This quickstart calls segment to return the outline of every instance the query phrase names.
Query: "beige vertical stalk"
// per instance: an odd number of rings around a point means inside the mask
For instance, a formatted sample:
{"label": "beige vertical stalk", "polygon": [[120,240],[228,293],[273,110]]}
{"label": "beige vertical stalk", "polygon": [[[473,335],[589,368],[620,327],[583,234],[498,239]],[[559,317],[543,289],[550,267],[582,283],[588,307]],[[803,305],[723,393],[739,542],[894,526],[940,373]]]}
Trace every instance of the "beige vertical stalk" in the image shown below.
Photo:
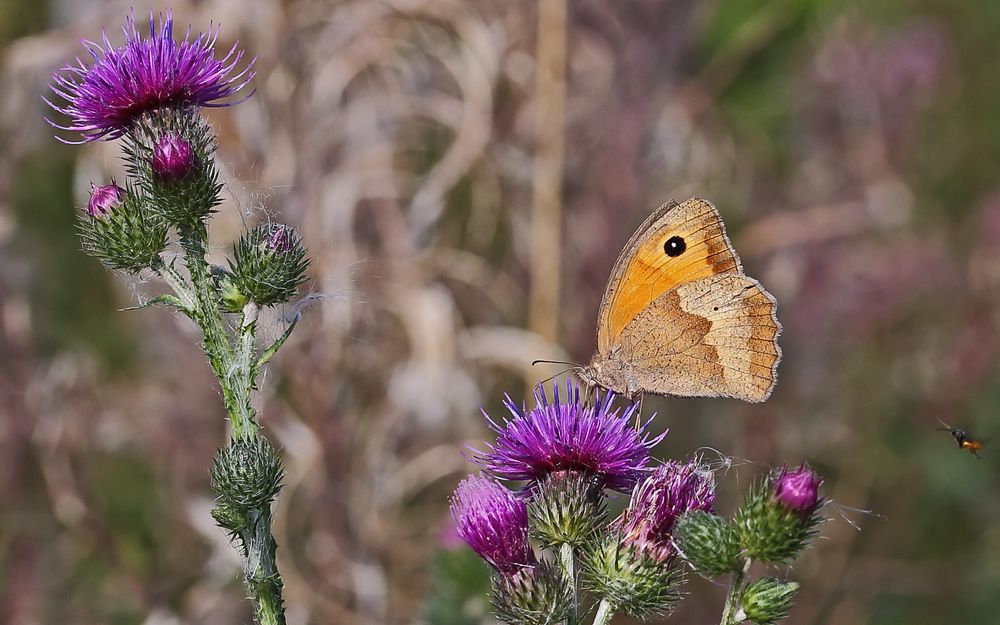
{"label": "beige vertical stalk", "polygon": [[531,255],[531,279],[528,328],[553,343],[558,339],[560,280],[562,192],[564,149],[566,81],[567,0],[538,0],[538,27],[535,114],[537,144],[533,170],[533,191]]}

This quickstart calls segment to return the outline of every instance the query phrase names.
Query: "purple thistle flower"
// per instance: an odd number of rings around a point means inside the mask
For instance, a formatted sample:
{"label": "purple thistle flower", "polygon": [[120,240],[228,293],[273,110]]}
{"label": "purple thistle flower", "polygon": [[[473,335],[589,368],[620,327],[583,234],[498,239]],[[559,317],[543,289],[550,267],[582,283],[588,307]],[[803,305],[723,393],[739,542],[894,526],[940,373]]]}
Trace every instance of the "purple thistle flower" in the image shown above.
{"label": "purple thistle flower", "polygon": [[584,471],[600,477],[602,487],[626,491],[646,473],[650,451],[667,433],[651,438],[646,430],[653,417],[644,423],[633,425],[632,420],[637,411],[637,405],[629,405],[621,414],[618,408],[613,408],[614,394],[609,392],[602,399],[599,394],[594,405],[588,406],[581,401],[580,389],[567,380],[568,399],[565,403],[560,400],[558,385],[553,385],[553,403],[549,403],[541,386],[535,389],[536,407],[530,411],[518,409],[508,395],[504,404],[513,416],[501,424],[483,413],[498,438],[494,444],[487,444],[488,452],[474,451],[478,454],[471,460],[497,477],[506,480],[526,480],[534,483],[557,471]]}
{"label": "purple thistle flower", "polygon": [[86,210],[91,217],[98,218],[106,217],[111,214],[112,210],[125,196],[125,189],[119,186],[112,181],[110,185],[98,186],[92,183],[91,186],[90,196]]}
{"label": "purple thistle flower", "polygon": [[457,534],[481,557],[498,571],[506,575],[512,575],[524,567],[533,565],[536,561],[528,539],[528,519],[526,503],[512,492],[494,480],[481,476],[469,476],[458,485],[451,502],[451,513],[456,523]]}
{"label": "purple thistle flower", "polygon": [[788,471],[787,467],[782,469],[774,484],[774,496],[776,500],[787,508],[804,516],[810,515],[821,502],[817,491],[824,480],[814,472],[808,466],[803,464],[796,471]]}
{"label": "purple thistle flower", "polygon": [[292,229],[282,224],[274,224],[266,239],[265,244],[267,250],[273,253],[283,254],[288,252],[292,249],[293,245]]}
{"label": "purple thistle flower", "polygon": [[630,503],[620,522],[625,543],[633,545],[640,551],[644,551],[661,563],[673,555],[672,534],[677,519],[686,512],[695,510],[710,511],[716,497],[714,474],[695,460],[684,463],[671,461],[659,467],[633,490]]}
{"label": "purple thistle flower", "polygon": [[166,180],[177,180],[186,176],[193,168],[195,161],[195,155],[189,142],[180,137],[178,133],[170,132],[165,134],[154,144],[151,165],[153,174],[159,178]]}
{"label": "purple thistle flower", "polygon": [[149,38],[142,39],[137,29],[134,15],[129,15],[123,28],[126,39],[124,46],[114,47],[104,32],[102,44],[86,40],[82,41],[95,62],[89,67],[77,57],[75,65],[68,65],[54,75],[50,89],[68,104],[60,107],[45,99],[49,106],[70,118],[69,126],[61,126],[47,120],[54,128],[81,133],[82,141],[59,140],[68,143],[84,143],[104,139],[114,139],[124,135],[133,121],[143,113],[167,106],[221,107],[236,103],[219,101],[240,92],[255,77],[254,58],[240,72],[233,73],[245,54],[234,45],[223,59],[215,59],[214,49],[219,33],[218,25],[192,39],[190,27],[183,41],[175,42],[172,35],[173,13],[161,14],[158,29],[151,12]]}

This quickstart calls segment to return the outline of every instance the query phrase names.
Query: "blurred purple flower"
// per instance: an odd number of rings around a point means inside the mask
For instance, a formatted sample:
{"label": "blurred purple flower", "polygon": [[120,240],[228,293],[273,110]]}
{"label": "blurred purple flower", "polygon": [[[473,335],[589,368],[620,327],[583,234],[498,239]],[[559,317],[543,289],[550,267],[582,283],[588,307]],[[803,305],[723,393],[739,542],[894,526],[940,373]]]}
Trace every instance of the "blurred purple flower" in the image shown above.
{"label": "blurred purple flower", "polygon": [[134,15],[129,15],[123,28],[126,38],[124,46],[114,47],[103,33],[103,45],[90,41],[83,42],[95,62],[89,67],[77,57],[77,65],[68,65],[53,77],[51,90],[67,103],[60,107],[45,99],[49,106],[70,118],[69,126],[60,126],[47,119],[54,128],[81,133],[82,141],[59,140],[69,143],[83,143],[122,136],[136,118],[145,112],[166,106],[226,106],[234,102],[219,102],[241,91],[255,76],[253,59],[240,72],[233,73],[245,53],[234,45],[221,61],[213,55],[220,27],[212,27],[192,40],[190,27],[182,42],[174,42],[172,34],[172,12],[160,16],[158,31],[151,12],[149,37],[143,40],[137,30]]}
{"label": "blurred purple flower", "polygon": [[790,471],[785,467],[774,482],[774,496],[777,501],[787,508],[805,517],[811,514],[821,502],[817,491],[824,480],[805,465],[801,465],[798,470]]}
{"label": "blurred purple flower", "polygon": [[614,393],[607,393],[603,399],[598,395],[594,405],[586,406],[581,399],[580,389],[567,381],[568,400],[564,403],[560,400],[558,385],[553,385],[553,403],[549,403],[540,385],[535,391],[536,406],[533,410],[519,409],[508,396],[504,404],[514,417],[500,424],[484,413],[498,440],[485,452],[478,452],[472,460],[497,477],[506,480],[524,480],[536,482],[557,471],[585,471],[600,477],[604,489],[627,490],[647,472],[649,452],[665,435],[650,437],[646,430],[652,418],[641,424],[633,425],[632,420],[637,411],[637,405],[630,405],[620,414],[618,408],[613,408]]}
{"label": "blurred purple flower", "polygon": [[451,513],[456,523],[457,534],[482,558],[501,573],[511,575],[526,566],[533,565],[536,561],[528,539],[528,519],[526,503],[512,492],[494,480],[481,476],[469,476],[458,485],[451,502]]}
{"label": "blurred purple flower", "polygon": [[672,533],[677,520],[685,512],[696,510],[710,511],[716,497],[714,476],[711,471],[694,460],[685,463],[671,461],[659,467],[651,474],[633,491],[630,503],[620,522],[625,543],[633,546],[661,562],[665,561],[673,554]]}
{"label": "blurred purple flower", "polygon": [[125,190],[113,182],[110,185],[98,186],[91,184],[91,193],[86,210],[91,217],[100,218],[105,217],[111,214],[113,208],[124,198]]}
{"label": "blurred purple flower", "polygon": [[189,142],[180,137],[177,133],[170,132],[160,137],[153,147],[153,151],[151,167],[154,175],[162,179],[175,180],[185,177],[193,168],[195,161],[195,155]]}

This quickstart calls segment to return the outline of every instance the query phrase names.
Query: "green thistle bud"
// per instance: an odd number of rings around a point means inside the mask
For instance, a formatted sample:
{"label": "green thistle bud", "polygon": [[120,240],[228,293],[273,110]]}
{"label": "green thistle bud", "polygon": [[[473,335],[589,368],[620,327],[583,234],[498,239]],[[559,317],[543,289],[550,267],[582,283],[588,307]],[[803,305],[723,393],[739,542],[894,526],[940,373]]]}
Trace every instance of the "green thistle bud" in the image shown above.
{"label": "green thistle bud", "polygon": [[190,228],[214,212],[221,188],[214,162],[215,144],[214,135],[207,121],[194,109],[168,107],[145,113],[126,136],[125,151],[127,167],[145,193],[156,200],[152,207],[170,224],[182,228]]}
{"label": "green thistle bud", "polygon": [[744,620],[749,620],[759,625],[769,625],[787,616],[793,604],[794,597],[799,587],[798,582],[781,580],[773,578],[762,578],[751,583],[744,592],[742,600],[742,609]]}
{"label": "green thistle bud", "polygon": [[[228,446],[219,450],[214,459],[211,474],[211,484],[220,501],[219,508],[228,507],[237,512],[243,512],[268,506],[277,494],[284,472],[280,458],[272,446],[262,436],[251,439],[233,439]],[[233,516],[228,512],[220,513],[228,519]],[[223,523],[217,515],[216,520]]]}
{"label": "green thistle bud", "polygon": [[683,580],[683,573],[669,561],[658,561],[647,552],[630,545],[621,543],[621,537],[616,533],[599,541],[585,555],[583,570],[586,585],[596,595],[602,597],[615,608],[641,620],[657,614],[662,615],[669,613],[680,599],[679,587]]}
{"label": "green thistle bud", "polygon": [[494,577],[491,598],[498,620],[509,625],[554,625],[566,620],[573,606],[573,597],[570,587],[557,567],[544,560],[532,566],[523,568],[511,575],[498,575]]}
{"label": "green thistle bud", "polygon": [[243,236],[236,244],[230,266],[236,288],[257,304],[264,306],[286,302],[295,295],[299,286],[306,281],[305,272],[309,263],[300,238],[290,227],[281,224],[265,223],[258,226]]}
{"label": "green thistle bud", "polygon": [[682,556],[700,573],[712,575],[723,575],[739,568],[739,540],[735,527],[725,519],[705,511],[695,510],[682,515],[675,526],[674,540]]}
{"label": "green thistle bud", "polygon": [[109,268],[136,273],[151,266],[166,246],[167,225],[144,208],[144,201],[132,191],[119,187],[113,183],[109,185],[100,187],[92,185],[90,198],[85,214],[80,217],[79,226],[83,250],[88,254],[98,259]]}
{"label": "green thistle bud", "polygon": [[528,505],[529,525],[532,537],[538,541],[544,549],[563,544],[579,547],[593,539],[605,516],[604,497],[600,479],[594,475],[577,471],[561,471],[550,474],[539,486]]}
{"label": "green thistle bud", "polygon": [[222,267],[212,266],[211,271],[213,283],[219,296],[219,306],[225,312],[233,313],[242,311],[243,309],[250,300],[248,296],[241,291],[236,284],[234,275]]}
{"label": "green thistle bud", "polygon": [[769,477],[751,488],[744,503],[736,514],[735,520],[741,544],[747,555],[757,560],[776,563],[794,560],[812,537],[818,533],[818,525],[823,521],[819,511],[823,500],[816,498],[809,508],[793,507],[775,496],[775,488],[784,473],[776,477]]}
{"label": "green thistle bud", "polygon": [[226,504],[219,504],[210,512],[219,526],[228,531],[233,538],[237,537],[243,529],[247,528],[248,522],[248,517],[246,512]]}

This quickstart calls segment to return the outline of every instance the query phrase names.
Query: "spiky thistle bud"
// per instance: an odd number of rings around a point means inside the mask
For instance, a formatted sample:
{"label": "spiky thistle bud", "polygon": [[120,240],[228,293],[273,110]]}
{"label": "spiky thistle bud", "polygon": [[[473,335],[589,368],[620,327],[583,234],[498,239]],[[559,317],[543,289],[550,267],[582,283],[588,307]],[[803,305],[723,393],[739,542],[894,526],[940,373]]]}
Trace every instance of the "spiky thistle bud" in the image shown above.
{"label": "spiky thistle bud", "polygon": [[167,107],[143,113],[125,136],[124,150],[127,168],[136,179],[139,187],[156,200],[152,206],[167,222],[179,228],[191,228],[213,213],[219,201],[220,186],[214,161],[215,145],[214,135],[207,121],[193,108],[171,108]]}
{"label": "spiky thistle bud", "polygon": [[309,263],[300,237],[290,227],[280,224],[266,223],[257,226],[241,238],[235,246],[230,268],[236,289],[258,305],[266,306],[286,302],[295,295],[299,286],[306,281],[305,272]]}
{"label": "spiky thistle bud", "polygon": [[212,265],[211,270],[211,274],[216,291],[219,295],[219,306],[225,312],[233,313],[242,311],[243,309],[250,300],[248,296],[240,290],[236,284],[235,277],[232,273],[221,267]]}
{"label": "spiky thistle bud", "polygon": [[682,556],[699,573],[711,575],[722,575],[738,569],[739,563],[739,541],[735,527],[726,519],[702,510],[694,510],[681,516],[677,522],[674,531],[674,541]]}
{"label": "spiky thistle bud", "polygon": [[178,181],[188,176],[192,171],[195,165],[195,155],[190,143],[184,139],[176,132],[166,132],[160,136],[153,146],[151,166],[152,174],[157,178],[164,181]]}
{"label": "spiky thistle bud", "polygon": [[136,273],[153,265],[166,245],[167,226],[144,206],[144,201],[129,190],[124,189],[113,183],[106,186],[91,186],[91,196],[85,211],[79,222],[83,251],[98,259],[109,268]]}
{"label": "spiky thistle bud", "polygon": [[804,465],[797,470],[790,472],[786,468],[751,488],[735,519],[741,544],[749,557],[766,562],[785,562],[795,559],[811,538],[817,534],[822,518],[819,511],[825,501],[818,496],[818,487],[822,480],[810,469]]}
{"label": "spiky thistle bud", "polygon": [[531,566],[525,566],[511,575],[494,575],[491,599],[498,620],[509,625],[555,625],[566,620],[573,606],[573,598],[571,589],[560,570],[552,564],[543,560]]}
{"label": "spiky thistle bud", "polygon": [[123,200],[126,194],[126,190],[119,186],[112,180],[111,184],[100,186],[91,183],[90,198],[89,198],[86,210],[91,217],[100,218],[109,216],[112,212]]}
{"label": "spiky thistle bud", "polygon": [[602,537],[586,550],[583,565],[584,579],[587,587],[597,596],[604,598],[616,611],[621,610],[640,620],[644,620],[653,615],[669,613],[680,599],[679,588],[684,579],[683,572],[669,562],[661,562],[635,546],[624,542],[620,533],[614,532],[610,535]]}
{"label": "spiky thistle bud", "polygon": [[284,471],[281,460],[275,449],[262,436],[250,439],[240,438],[231,441],[229,445],[219,450],[214,458],[211,473],[211,484],[221,503],[236,511],[247,511],[261,508],[269,505],[277,494],[284,475]]}
{"label": "spiky thistle bud", "polygon": [[742,620],[749,620],[758,625],[770,625],[787,616],[793,604],[794,598],[799,586],[798,582],[775,579],[770,577],[759,579],[753,582],[745,589],[742,599]]}
{"label": "spiky thistle bud", "polygon": [[560,471],[551,474],[537,487],[528,504],[529,525],[532,537],[536,539],[544,549],[563,544],[579,547],[593,540],[604,519],[606,511],[600,477],[583,471]]}

